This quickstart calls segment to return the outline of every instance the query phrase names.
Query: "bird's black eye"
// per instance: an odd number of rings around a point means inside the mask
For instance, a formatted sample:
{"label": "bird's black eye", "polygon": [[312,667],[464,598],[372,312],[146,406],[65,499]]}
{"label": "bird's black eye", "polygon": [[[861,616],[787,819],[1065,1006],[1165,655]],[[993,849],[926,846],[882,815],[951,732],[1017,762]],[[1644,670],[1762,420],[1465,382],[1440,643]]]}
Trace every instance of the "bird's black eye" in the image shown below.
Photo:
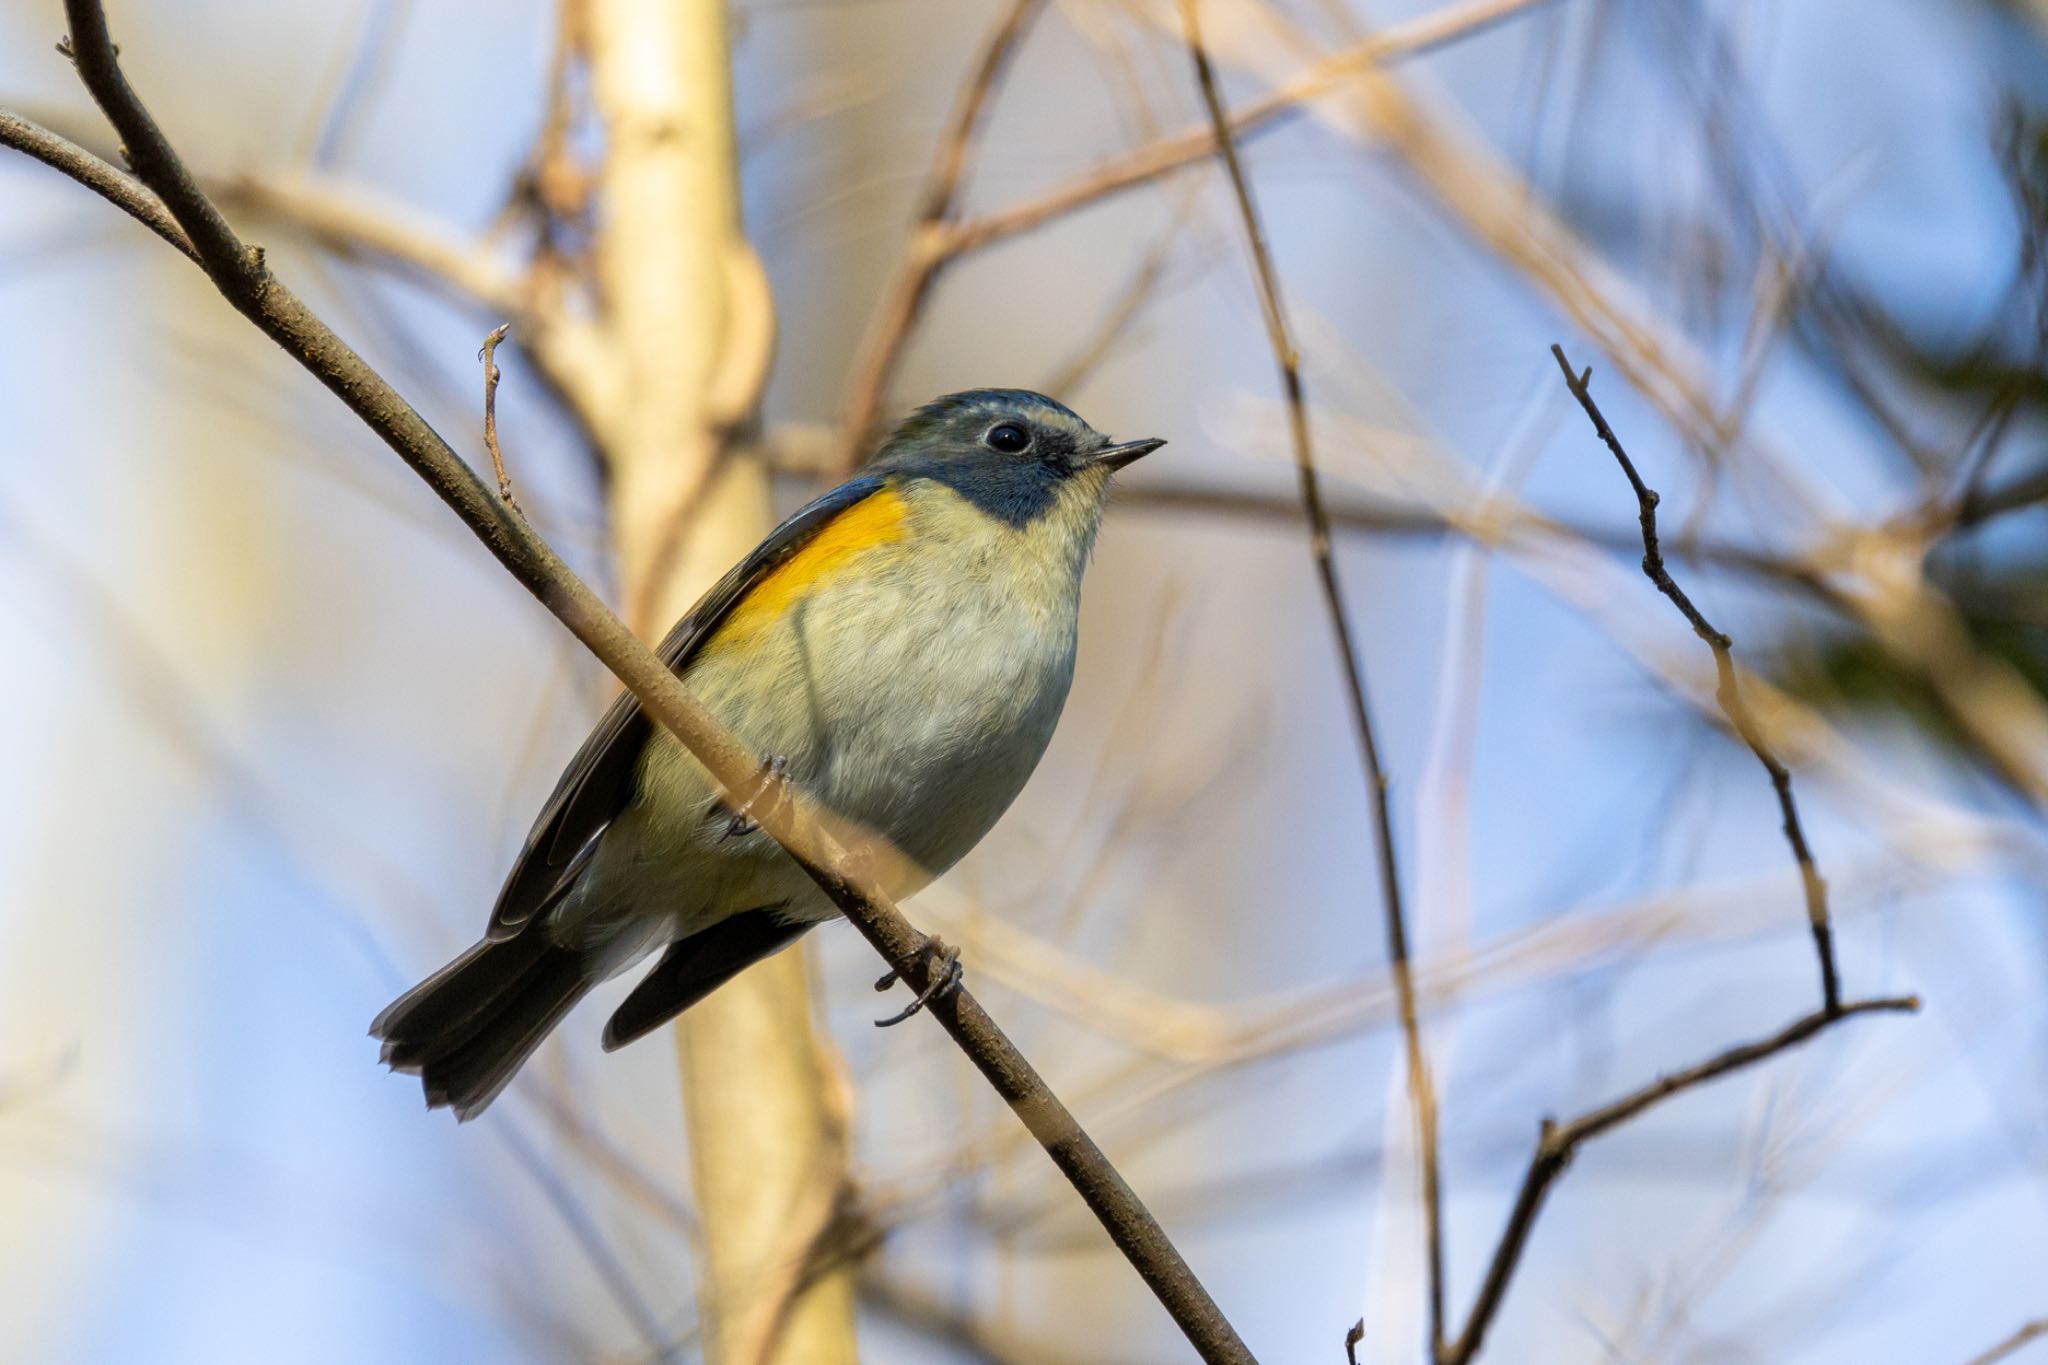
{"label": "bird's black eye", "polygon": [[1030,433],[1022,426],[1016,423],[1006,422],[995,426],[986,433],[984,440],[989,447],[1001,453],[1015,454],[1026,450],[1031,443]]}

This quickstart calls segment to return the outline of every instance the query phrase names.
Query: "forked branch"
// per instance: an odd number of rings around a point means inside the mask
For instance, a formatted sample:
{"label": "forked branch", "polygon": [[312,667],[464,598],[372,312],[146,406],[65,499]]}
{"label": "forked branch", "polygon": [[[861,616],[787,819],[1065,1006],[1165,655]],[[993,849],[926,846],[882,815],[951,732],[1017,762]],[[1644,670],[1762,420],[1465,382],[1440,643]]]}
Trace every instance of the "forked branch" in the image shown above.
{"label": "forked branch", "polygon": [[1884,997],[1844,1003],[1839,996],[1822,881],[1800,828],[1786,770],[1769,749],[1738,691],[1729,638],[1714,628],[1674,580],[1664,564],[1656,519],[1658,496],[1643,480],[1588,391],[1589,372],[1574,372],[1559,346],[1551,347],[1569,386],[1637,493],[1645,572],[1714,652],[1720,679],[1719,702],[1731,721],[1772,776],[1806,893],[1823,979],[1823,1004],[1770,1036],[1728,1049],[1703,1062],[1666,1076],[1563,1124],[1544,1120],[1536,1147],[1463,1329],[1437,1349],[1436,1365],[1466,1365],[1476,1357],[1503,1301],[1549,1193],[1584,1144],[1637,1117],[1663,1101],[1773,1057],[1807,1041],[1831,1025],[1858,1014],[1917,1011],[1917,996]]}
{"label": "forked branch", "polygon": [[1478,1353],[1503,1300],[1547,1196],[1581,1146],[1668,1099],[1768,1059],[1801,1044],[1833,1024],[1856,1014],[1917,1011],[1918,998],[1905,996],[1864,1000],[1808,1013],[1773,1035],[1728,1049],[1695,1066],[1668,1075],[1561,1125],[1545,1119],[1537,1145],[1465,1326],[1438,1354],[1439,1365],[1467,1365]]}
{"label": "forked branch", "polygon": [[1712,650],[1717,674],[1716,700],[1726,717],[1769,776],[1779,806],[1783,832],[1800,872],[1809,926],[1818,959],[1824,1012],[1841,1008],[1839,980],[1834,953],[1826,882],[1820,873],[1803,828],[1792,787],[1790,771],[1769,744],[1741,692],[1730,637],[1713,626],[1673,578],[1664,562],[1657,521],[1658,493],[1646,484],[1590,393],[1591,371],[1575,372],[1558,344],[1550,347],[1568,386],[1630,483],[1638,503],[1643,549],[1642,567],[1646,576],[1681,612],[1694,632]]}

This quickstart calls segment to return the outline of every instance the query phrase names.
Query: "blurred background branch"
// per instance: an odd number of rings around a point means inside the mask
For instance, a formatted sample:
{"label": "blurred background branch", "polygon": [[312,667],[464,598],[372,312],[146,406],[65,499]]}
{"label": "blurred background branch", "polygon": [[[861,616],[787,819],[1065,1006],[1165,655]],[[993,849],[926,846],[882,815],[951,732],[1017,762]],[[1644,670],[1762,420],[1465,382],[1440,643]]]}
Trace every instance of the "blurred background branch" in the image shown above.
{"label": "blurred background branch", "polygon": [[1372,718],[1364,666],[1353,637],[1336,562],[1331,525],[1323,506],[1302,372],[1303,361],[1292,334],[1279,278],[1200,25],[1198,0],[1178,0],[1184,32],[1197,83],[1235,199],[1257,287],[1262,317],[1278,371],[1310,548],[1332,632],[1373,814],[1373,837],[1388,963],[1395,985],[1404,1045],[1405,1075],[1416,1132],[1425,1233],[1429,1343],[1432,1355],[1441,1354],[1445,1331],[1445,1298],[1437,1102],[1422,1038],[1391,807],[1390,783]]}

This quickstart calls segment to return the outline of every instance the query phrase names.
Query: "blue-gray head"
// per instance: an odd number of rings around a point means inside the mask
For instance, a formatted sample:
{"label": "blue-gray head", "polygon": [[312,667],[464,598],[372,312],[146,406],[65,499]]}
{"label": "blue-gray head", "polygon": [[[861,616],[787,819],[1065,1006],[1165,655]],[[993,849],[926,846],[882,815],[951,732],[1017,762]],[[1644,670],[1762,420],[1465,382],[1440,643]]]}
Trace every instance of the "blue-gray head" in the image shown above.
{"label": "blue-gray head", "polygon": [[1111,473],[1165,444],[1159,438],[1114,443],[1064,405],[1044,395],[1024,390],[978,389],[947,395],[924,405],[901,422],[879,450],[870,468],[875,472],[899,473],[941,482],[990,515],[1021,529],[1059,507],[1099,506]]}

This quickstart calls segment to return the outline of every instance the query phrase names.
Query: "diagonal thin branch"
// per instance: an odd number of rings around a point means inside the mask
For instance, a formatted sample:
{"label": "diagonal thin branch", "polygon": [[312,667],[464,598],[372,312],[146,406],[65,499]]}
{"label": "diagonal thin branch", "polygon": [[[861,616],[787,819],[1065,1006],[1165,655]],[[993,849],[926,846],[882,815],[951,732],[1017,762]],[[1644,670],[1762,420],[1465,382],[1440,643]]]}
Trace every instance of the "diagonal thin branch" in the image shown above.
{"label": "diagonal thin branch", "polygon": [[477,303],[485,311],[513,321],[540,376],[588,434],[596,431],[615,402],[618,379],[594,324],[562,300],[546,259],[524,271],[502,260],[493,245],[364,189],[322,176],[244,174],[201,181],[230,211],[244,208],[289,224],[336,253],[393,270],[445,296]]}
{"label": "diagonal thin branch", "polygon": [[[1109,159],[1049,193],[1027,203],[974,218],[958,217],[958,191],[983,108],[1041,0],[1016,0],[992,30],[955,104],[955,113],[937,149],[919,217],[892,282],[856,356],[842,411],[836,469],[850,469],[885,398],[887,386],[924,303],[941,274],[958,258],[1214,156],[1218,149],[1217,129],[1206,123]],[[1303,75],[1236,112],[1228,127],[1241,137],[1274,125],[1367,69],[1454,42],[1549,0],[1464,0],[1383,31],[1314,65]]]}
{"label": "diagonal thin branch", "polygon": [[498,258],[487,242],[362,187],[315,173],[268,174],[253,172],[205,179],[212,194],[232,211],[256,213],[285,220],[339,253],[372,257],[402,269],[437,288],[474,301],[519,323],[522,333],[531,329],[531,284],[520,272]]}
{"label": "diagonal thin branch", "polygon": [[260,284],[264,267],[260,248],[245,248],[189,172],[124,76],[99,3],[65,0],[68,34],[59,43],[59,52],[71,60],[82,83],[122,140],[121,151],[136,179],[156,194],[191,244],[192,253],[211,279],[241,282],[245,293],[251,283]]}
{"label": "diagonal thin branch", "polygon": [[955,222],[960,192],[988,105],[1029,26],[1044,7],[1044,0],[1013,0],[991,29],[956,97],[953,111],[934,151],[917,218],[910,233],[896,277],[854,360],[840,424],[842,444],[838,464],[848,471],[858,463],[905,342],[938,275],[957,252]]}
{"label": "diagonal thin branch", "polygon": [[[1227,126],[1240,141],[1273,128],[1357,76],[1397,60],[1426,53],[1482,31],[1550,0],[1465,0],[1385,28],[1314,65],[1298,77],[1233,111]],[[959,222],[950,245],[951,254],[962,254],[1035,229],[1051,221],[1210,158],[1219,152],[1215,126],[1205,122],[1104,160],[1036,199]]]}
{"label": "diagonal thin branch", "polygon": [[197,265],[201,260],[182,227],[153,191],[137,179],[81,147],[13,111],[0,109],[0,144],[8,145],[78,182],[130,216]]}
{"label": "diagonal thin branch", "polygon": [[[243,244],[203,193],[122,74],[98,0],[65,0],[78,73],[129,149],[138,176],[183,228],[207,274],[227,300],[308,369],[428,483],[513,575],[622,680],[654,719],[678,738],[727,791],[745,791],[760,764],[648,649],[385,380],[269,272],[260,249]],[[1077,1121],[975,999],[964,988],[934,1000],[929,1009],[1047,1151],[1205,1360],[1243,1365],[1253,1358],[1156,1221]],[[760,821],[909,983],[921,991],[931,985],[926,940],[877,886],[886,852],[828,817],[799,791],[759,812]],[[91,189],[121,188],[94,172]]]}
{"label": "diagonal thin branch", "polygon": [[1407,1072],[1420,1158],[1427,1245],[1430,1346],[1436,1352],[1444,1339],[1444,1267],[1436,1099],[1423,1046],[1392,825],[1389,783],[1373,726],[1362,660],[1351,631],[1334,557],[1330,521],[1322,502],[1298,352],[1290,331],[1279,280],[1200,28],[1197,0],[1180,0],[1181,16],[1197,82],[1234,193],[1252,263],[1267,331],[1285,395],[1303,508],[1310,530],[1310,547],[1344,673],[1353,724],[1363,757],[1372,800],[1388,957],[1397,988]]}
{"label": "diagonal thin branch", "polygon": [[488,334],[477,355],[485,371],[483,436],[501,498],[514,511],[524,515],[512,490],[499,438],[496,409],[496,399],[501,373],[495,359],[496,350],[511,331],[511,323],[501,323]]}
{"label": "diagonal thin branch", "polygon": [[2026,1323],[2000,1342],[1972,1358],[1966,1365],[1995,1365],[2008,1359],[2033,1341],[2048,1336],[2048,1317]]}
{"label": "diagonal thin branch", "polygon": [[1799,869],[1808,919],[1820,970],[1824,1012],[1841,1008],[1839,977],[1834,953],[1826,882],[1820,873],[1805,834],[1792,789],[1790,771],[1769,744],[1739,688],[1730,638],[1712,625],[1673,578],[1664,563],[1657,525],[1658,496],[1643,480],[1589,391],[1591,371],[1575,373],[1559,345],[1550,348],[1571,390],[1626,476],[1637,497],[1644,552],[1642,566],[1647,577],[1682,613],[1696,635],[1712,649],[1717,675],[1716,699],[1727,718],[1769,776],[1780,810],[1783,832]]}
{"label": "diagonal thin branch", "polygon": [[1845,1018],[1868,1013],[1912,1013],[1920,1007],[1916,996],[1866,999],[1805,1014],[1773,1035],[1731,1048],[1690,1068],[1675,1072],[1561,1125],[1546,1119],[1525,1177],[1463,1330],[1437,1354],[1438,1365],[1465,1365],[1475,1357],[1500,1306],[1548,1194],[1583,1144],[1634,1118],[1663,1101],[1785,1052]]}
{"label": "diagonal thin branch", "polygon": [[[1016,0],[992,30],[956,102],[954,117],[938,145],[919,216],[883,302],[856,354],[841,415],[834,469],[851,469],[885,399],[887,387],[923,307],[941,274],[960,257],[1211,157],[1218,151],[1217,131],[1207,123],[1108,160],[1036,200],[976,218],[958,217],[958,192],[982,110],[1041,0]],[[1452,42],[1547,0],[1467,0],[1382,32],[1314,66],[1301,77],[1237,112],[1228,126],[1240,137],[1274,124],[1367,68]]]}

